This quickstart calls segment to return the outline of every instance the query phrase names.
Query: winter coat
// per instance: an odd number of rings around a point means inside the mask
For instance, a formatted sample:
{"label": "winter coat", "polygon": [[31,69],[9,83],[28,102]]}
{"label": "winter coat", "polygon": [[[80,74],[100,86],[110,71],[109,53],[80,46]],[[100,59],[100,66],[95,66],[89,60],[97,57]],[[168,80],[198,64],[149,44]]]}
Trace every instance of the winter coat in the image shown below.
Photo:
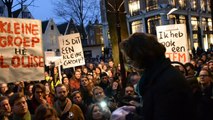
{"label": "winter coat", "polygon": [[193,95],[189,85],[188,85],[186,80],[182,73],[180,73],[177,69],[172,66],[170,60],[164,57],[154,63],[150,66],[146,68],[139,83],[138,89],[139,93],[142,97],[143,101],[143,115],[145,119],[146,120],[194,120],[195,114],[195,108],[193,99]]}

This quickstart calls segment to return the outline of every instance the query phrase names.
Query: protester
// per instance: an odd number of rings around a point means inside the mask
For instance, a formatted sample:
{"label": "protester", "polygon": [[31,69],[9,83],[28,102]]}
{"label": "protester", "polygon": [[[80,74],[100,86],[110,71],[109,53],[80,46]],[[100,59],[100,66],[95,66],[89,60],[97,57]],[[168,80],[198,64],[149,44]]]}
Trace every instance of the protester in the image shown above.
{"label": "protester", "polygon": [[59,120],[58,115],[57,117],[57,113],[53,107],[48,104],[42,104],[36,109],[35,116],[35,120]]}
{"label": "protester", "polygon": [[13,120],[31,120],[32,118],[30,113],[28,109],[28,107],[25,96],[23,95],[25,94],[19,93],[15,93],[10,97],[9,102],[11,106],[13,115]]}
{"label": "protester", "polygon": [[155,120],[159,119],[166,120],[193,120],[195,116],[195,109],[192,92],[189,85],[188,85],[184,76],[176,69],[172,66],[170,60],[165,57],[165,53],[166,49],[163,45],[158,42],[156,37],[150,34],[142,33],[135,33],[126,40],[120,43],[120,48],[128,64],[134,68],[134,69],[139,70],[143,69],[144,71],[140,80],[138,84],[138,93],[142,96],[143,100],[143,113],[139,113],[144,116],[145,120]]}
{"label": "protester", "polygon": [[7,97],[4,96],[0,97],[0,120],[8,120],[12,118],[12,112],[11,107],[9,103],[9,98]]}
{"label": "protester", "polygon": [[54,104],[54,108],[55,108],[60,119],[63,120],[69,119],[74,120],[84,120],[84,118],[83,114],[81,110],[78,105],[73,104],[69,98],[67,97],[68,93],[67,88],[66,86],[62,84],[58,84],[55,89],[56,89],[56,95],[57,99],[55,103]]}
{"label": "protester", "polygon": [[33,96],[32,100],[27,100],[28,105],[30,112],[30,113],[34,115],[35,113],[35,111],[40,104],[46,104],[47,102],[45,99],[45,86],[43,84],[39,83],[35,84],[32,90],[33,94]]}
{"label": "protester", "polygon": [[200,73],[199,74],[199,81],[201,90],[201,94],[199,100],[198,98],[198,102],[197,106],[198,106],[197,110],[198,120],[213,120],[213,113],[212,115],[213,111],[213,82],[212,84],[213,77],[210,71],[206,69],[201,69]]}
{"label": "protester", "polygon": [[111,116],[111,112],[108,111],[107,113],[105,110],[106,108],[101,107],[99,104],[91,104],[88,109],[88,115],[87,116],[88,120],[110,120]]}

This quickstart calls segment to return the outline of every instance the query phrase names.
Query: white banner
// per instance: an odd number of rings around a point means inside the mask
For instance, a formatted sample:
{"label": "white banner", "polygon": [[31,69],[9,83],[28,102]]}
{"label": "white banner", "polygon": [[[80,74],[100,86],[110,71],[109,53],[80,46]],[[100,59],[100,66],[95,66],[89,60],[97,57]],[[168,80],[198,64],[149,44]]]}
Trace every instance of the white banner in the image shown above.
{"label": "white banner", "polygon": [[63,60],[61,61],[63,61],[62,66],[63,64],[63,68],[68,68],[78,66],[85,65],[85,61],[82,47],[80,35],[79,33],[74,33],[76,34],[72,34],[63,36],[59,36],[59,43],[61,55]]}
{"label": "white banner", "polygon": [[50,63],[53,62],[52,59],[52,57],[55,57],[55,52],[53,51],[46,51],[44,52],[45,60],[45,64],[46,66],[50,66]]}
{"label": "white banner", "polygon": [[42,47],[42,36],[41,21],[37,20],[28,19],[6,18],[0,18],[0,83],[6,83],[19,81],[38,80],[43,80],[44,78],[44,63]]}
{"label": "white banner", "polygon": [[157,29],[157,37],[159,42],[163,44],[166,48],[166,57],[170,58],[171,61],[178,61],[182,63],[185,63],[190,61],[189,51],[188,49],[187,38],[186,25],[184,24],[172,24],[174,25],[169,25],[157,26],[156,31]]}

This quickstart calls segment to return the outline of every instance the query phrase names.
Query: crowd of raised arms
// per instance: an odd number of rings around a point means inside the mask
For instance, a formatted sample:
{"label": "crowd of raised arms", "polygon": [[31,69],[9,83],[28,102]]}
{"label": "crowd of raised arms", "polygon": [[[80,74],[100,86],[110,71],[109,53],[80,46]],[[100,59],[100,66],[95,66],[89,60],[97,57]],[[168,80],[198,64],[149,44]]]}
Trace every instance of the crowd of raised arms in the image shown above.
{"label": "crowd of raised arms", "polygon": [[[53,67],[53,70],[44,72],[44,80],[38,81],[28,81],[12,83],[0,83],[0,120],[24,119],[27,120],[33,119],[34,120],[46,120],[50,119],[55,120],[95,120],[105,120],[116,119],[116,116],[113,116],[113,112],[120,107],[127,105],[131,105],[135,103],[139,103],[143,102],[142,97],[137,92],[137,83],[140,79],[143,72],[140,73],[133,70],[127,72],[126,86],[122,86],[120,71],[120,66],[119,64],[115,66],[113,60],[100,60],[95,63],[88,63],[84,66],[76,67],[70,75],[70,70],[62,70],[61,81],[59,77],[58,67]],[[190,62],[184,64],[184,67],[183,66],[175,65],[176,68],[185,75],[186,79],[191,87],[197,107],[196,106],[198,118],[203,118],[204,113],[210,113],[212,116],[213,110],[213,59],[213,52],[201,52],[203,53],[196,52],[192,57]],[[185,66],[188,74],[184,71]],[[140,118],[140,114],[136,117]]]}

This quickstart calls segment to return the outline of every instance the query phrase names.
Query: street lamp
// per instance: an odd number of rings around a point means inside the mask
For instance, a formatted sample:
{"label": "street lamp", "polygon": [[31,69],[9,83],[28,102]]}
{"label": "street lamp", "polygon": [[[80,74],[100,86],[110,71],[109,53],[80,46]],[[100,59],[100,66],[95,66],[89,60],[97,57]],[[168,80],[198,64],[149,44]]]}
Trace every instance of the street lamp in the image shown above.
{"label": "street lamp", "polygon": [[[116,17],[115,16],[116,26],[116,30],[118,42],[118,46],[121,41],[121,30],[120,21],[119,14],[121,13],[120,10],[122,6],[124,3],[124,1],[122,0],[122,1],[118,6],[118,0],[113,0],[113,4],[115,5],[113,5],[107,1],[106,3],[107,3],[112,10],[113,11],[108,10],[108,12],[114,13]],[[125,87],[126,85],[126,74],[124,65],[123,56],[119,48],[119,58],[121,70],[120,73],[121,71],[121,75],[122,87]]]}

